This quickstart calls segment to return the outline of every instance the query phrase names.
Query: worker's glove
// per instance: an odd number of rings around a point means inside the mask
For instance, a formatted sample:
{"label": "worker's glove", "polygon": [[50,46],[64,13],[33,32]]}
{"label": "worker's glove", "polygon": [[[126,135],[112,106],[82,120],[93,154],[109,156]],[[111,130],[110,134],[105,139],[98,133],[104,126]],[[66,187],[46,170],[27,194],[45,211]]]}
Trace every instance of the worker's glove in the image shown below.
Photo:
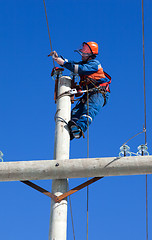
{"label": "worker's glove", "polygon": [[54,57],[55,61],[58,57],[58,55],[56,51],[52,51],[48,56],[48,57],[51,56],[52,56],[53,59]]}
{"label": "worker's glove", "polygon": [[59,57],[58,56],[58,55],[56,51],[52,51],[48,56],[52,56],[53,59],[61,66],[63,66],[64,62],[64,59],[63,59]]}

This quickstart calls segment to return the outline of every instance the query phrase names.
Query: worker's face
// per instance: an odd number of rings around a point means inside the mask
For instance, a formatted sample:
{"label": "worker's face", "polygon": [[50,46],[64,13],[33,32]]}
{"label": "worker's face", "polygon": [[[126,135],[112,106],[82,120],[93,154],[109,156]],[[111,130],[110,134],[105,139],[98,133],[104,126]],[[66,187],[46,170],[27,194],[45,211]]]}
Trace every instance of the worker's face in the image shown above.
{"label": "worker's face", "polygon": [[82,61],[87,61],[89,57],[87,55],[83,55],[82,53]]}
{"label": "worker's face", "polygon": [[82,50],[81,48],[82,61],[86,61],[90,60],[89,54],[90,55],[91,55],[91,51],[88,45],[86,44],[84,44]]}

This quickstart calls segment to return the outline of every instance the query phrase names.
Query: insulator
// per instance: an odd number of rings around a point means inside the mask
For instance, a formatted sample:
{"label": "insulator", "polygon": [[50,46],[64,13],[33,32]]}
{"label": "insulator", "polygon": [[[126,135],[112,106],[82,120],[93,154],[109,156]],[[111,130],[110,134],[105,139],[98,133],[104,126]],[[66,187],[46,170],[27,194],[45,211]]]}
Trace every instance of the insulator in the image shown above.
{"label": "insulator", "polygon": [[149,155],[149,152],[147,151],[148,149],[147,145],[141,144],[142,145],[138,146],[138,150],[137,154],[142,156],[147,155]]}
{"label": "insulator", "polygon": [[59,78],[63,76],[63,71],[58,71],[54,70],[54,74],[53,74],[52,78],[55,82],[55,80],[58,76]]}
{"label": "insulator", "polygon": [[52,78],[55,82],[56,76],[57,75],[54,75],[53,74]]}
{"label": "insulator", "polygon": [[3,154],[0,150],[0,159],[3,163]]}
{"label": "insulator", "polygon": [[119,158],[120,157],[131,156],[131,152],[129,151],[130,149],[131,148],[127,145],[122,145],[120,148]]}

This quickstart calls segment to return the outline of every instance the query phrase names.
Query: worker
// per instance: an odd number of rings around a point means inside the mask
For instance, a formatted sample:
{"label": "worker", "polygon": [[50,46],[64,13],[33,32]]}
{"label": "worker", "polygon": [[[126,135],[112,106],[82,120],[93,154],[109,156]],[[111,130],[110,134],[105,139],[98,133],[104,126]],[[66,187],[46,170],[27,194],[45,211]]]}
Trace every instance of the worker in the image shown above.
{"label": "worker", "polygon": [[80,80],[79,86],[82,91],[87,89],[88,94],[84,93],[83,95],[72,110],[71,115],[71,120],[67,123],[70,131],[70,139],[77,138],[77,139],[84,135],[84,133],[87,129],[88,125],[90,125],[94,118],[103,106],[107,104],[110,94],[109,83],[111,83],[111,78],[108,74],[104,72],[99,61],[95,59],[98,54],[98,44],[95,42],[83,42],[82,46],[78,50],[74,50],[81,55],[82,61],[78,62],[70,61],[57,55],[56,51],[52,51],[50,55],[51,55],[58,64],[71,71],[75,74],[79,74]]}

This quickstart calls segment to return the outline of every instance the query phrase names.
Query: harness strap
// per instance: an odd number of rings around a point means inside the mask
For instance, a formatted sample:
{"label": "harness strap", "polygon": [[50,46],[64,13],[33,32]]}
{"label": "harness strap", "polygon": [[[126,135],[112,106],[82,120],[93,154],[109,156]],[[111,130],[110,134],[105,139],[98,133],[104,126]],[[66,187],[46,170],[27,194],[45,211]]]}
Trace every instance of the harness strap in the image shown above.
{"label": "harness strap", "polygon": [[111,76],[104,71],[104,75],[109,79],[109,83],[108,81],[109,85],[111,82]]}
{"label": "harness strap", "polygon": [[[96,93],[96,91],[99,91],[103,96],[106,102],[105,94],[106,92],[110,92],[109,85],[110,84],[106,82],[106,83],[99,84],[99,86],[97,86],[94,84],[93,83],[94,87],[95,88],[91,88],[87,90],[81,90],[83,91],[79,92],[81,96],[83,93],[87,93],[88,91],[91,95]],[[56,101],[60,98],[66,96],[73,96],[78,94],[77,90],[76,89],[72,89],[70,90],[65,92],[59,95],[56,99]],[[77,100],[80,100],[84,99],[85,94],[80,98]],[[103,107],[105,105],[105,101],[104,103]]]}
{"label": "harness strap", "polygon": [[109,92],[110,93],[109,83],[107,82],[103,83],[98,85],[101,87],[102,91]]}

